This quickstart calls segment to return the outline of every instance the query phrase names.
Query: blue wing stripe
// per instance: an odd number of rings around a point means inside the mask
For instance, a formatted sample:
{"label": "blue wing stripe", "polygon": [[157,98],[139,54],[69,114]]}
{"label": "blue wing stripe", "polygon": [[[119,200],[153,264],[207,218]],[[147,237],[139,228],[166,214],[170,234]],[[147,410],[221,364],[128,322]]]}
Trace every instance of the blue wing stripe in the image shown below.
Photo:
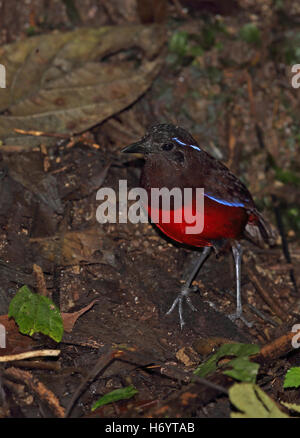
{"label": "blue wing stripe", "polygon": [[206,193],[204,193],[204,196],[206,196],[211,199],[219,203],[227,206],[236,207],[245,207],[245,205],[243,203],[239,202],[234,202],[236,201],[230,202],[225,200],[219,199],[210,195],[209,195]]}

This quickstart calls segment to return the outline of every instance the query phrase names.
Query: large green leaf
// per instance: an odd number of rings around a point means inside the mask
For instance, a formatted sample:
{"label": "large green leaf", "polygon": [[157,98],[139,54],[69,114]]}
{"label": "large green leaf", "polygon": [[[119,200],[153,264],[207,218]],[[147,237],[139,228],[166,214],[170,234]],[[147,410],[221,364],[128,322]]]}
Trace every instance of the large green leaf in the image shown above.
{"label": "large green leaf", "polygon": [[231,402],[240,412],[231,412],[231,418],[288,418],[288,416],[279,409],[274,401],[263,391],[256,385],[251,383],[239,383],[233,385],[229,390],[229,397]]}
{"label": "large green leaf", "polygon": [[34,333],[39,332],[49,336],[57,342],[61,341],[63,333],[63,322],[59,311],[52,301],[48,298],[31,292],[31,291],[27,286],[23,286],[19,290],[10,303],[8,316],[14,318],[19,327],[20,333],[32,336]]}
{"label": "large green leaf", "polygon": [[[32,37],[0,48],[0,63],[6,67],[7,75],[7,89],[0,89],[0,112],[5,112],[0,117],[0,140],[8,144],[24,143],[31,144],[39,140],[34,137],[25,137],[14,132],[14,128],[59,133],[78,133],[88,129],[130,105],[144,93],[151,84],[158,71],[160,64],[159,52],[164,41],[164,31],[161,27],[136,25],[137,26],[117,26],[97,28],[83,28],[64,33],[56,31],[50,34]],[[113,56],[122,51],[123,58]]]}

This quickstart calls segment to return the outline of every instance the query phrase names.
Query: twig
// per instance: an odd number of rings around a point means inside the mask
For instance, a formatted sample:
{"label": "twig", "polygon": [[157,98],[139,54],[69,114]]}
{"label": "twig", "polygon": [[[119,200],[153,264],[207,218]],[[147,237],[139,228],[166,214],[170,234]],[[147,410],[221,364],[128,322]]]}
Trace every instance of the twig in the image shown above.
{"label": "twig", "polygon": [[24,130],[15,128],[14,131],[20,134],[27,135],[38,136],[38,137],[42,136],[58,138],[63,139],[68,139],[72,137],[72,135],[65,134],[51,133],[48,132],[48,133],[42,131],[28,130]]}
{"label": "twig", "polygon": [[70,140],[66,147],[73,147],[76,142],[81,142],[93,147],[93,148],[98,149],[101,147],[97,144],[89,140],[84,138],[84,134],[80,135],[68,134],[38,131],[32,130],[25,130],[14,128],[15,132],[25,135],[30,135],[40,137],[51,137],[61,139]]}
{"label": "twig", "polygon": [[65,334],[63,340],[59,343],[69,345],[82,347],[89,348],[97,350],[104,347],[104,344],[91,339],[89,340],[84,341],[78,340],[74,340],[74,336],[72,334],[72,338],[69,340],[68,338],[67,340],[68,334]]}
{"label": "twig", "polygon": [[278,323],[271,318],[267,316],[262,312],[249,303],[247,303],[248,306],[253,312],[254,313],[263,320],[267,322],[268,322],[275,327],[278,327],[279,325]]}
{"label": "twig", "polygon": [[21,361],[21,360],[15,363],[12,363],[13,367],[14,365],[20,368],[39,369],[55,371],[60,371],[61,369],[61,363],[57,361],[56,362],[52,362],[48,361],[47,362],[43,361],[25,361],[27,360]]}
{"label": "twig", "polygon": [[33,351],[16,354],[0,356],[0,362],[4,362],[22,360],[31,358],[36,357],[54,357],[59,355],[60,354],[60,350],[37,350]]}
{"label": "twig", "polygon": [[53,174],[57,174],[60,173],[64,171],[70,167],[72,166],[70,165],[68,166],[66,165],[62,167],[54,170],[49,173]]}
{"label": "twig", "polygon": [[263,132],[257,120],[257,116],[256,109],[255,101],[253,93],[252,79],[251,76],[247,70],[245,70],[245,78],[246,76],[248,94],[250,105],[250,113],[254,121],[255,129],[256,134],[259,145],[261,149],[265,149],[266,151],[266,148],[263,137]]}
{"label": "twig", "polygon": [[246,265],[246,270],[251,281],[254,285],[264,300],[276,315],[283,321],[285,321],[287,316],[280,306],[280,304],[276,299],[274,294],[270,295],[266,289],[264,288],[259,279],[254,267],[252,268]]}
{"label": "twig", "polygon": [[[281,236],[282,246],[283,253],[287,263],[291,264],[292,263],[288,245],[288,241],[287,241],[283,223],[282,221],[280,209],[278,204],[278,200],[276,196],[272,194],[272,198],[274,205],[274,210],[278,228]],[[299,297],[298,289],[295,276],[293,267],[289,270],[290,276],[290,278],[294,288],[294,294],[298,296]]]}
{"label": "twig", "polygon": [[40,266],[36,264],[33,264],[33,271],[35,275],[37,284],[37,289],[40,295],[47,297],[49,297],[49,294],[46,285],[44,274]]}
{"label": "twig", "polygon": [[284,264],[280,264],[272,265],[267,266],[268,269],[275,271],[285,271],[289,270],[294,267],[293,266],[292,263],[288,263]]}
{"label": "twig", "polygon": [[256,110],[254,98],[253,94],[252,79],[248,71],[246,69],[245,72],[244,71],[246,77],[248,94],[250,105],[250,113],[252,116],[255,122],[256,125],[257,123]]}
{"label": "twig", "polygon": [[236,145],[236,138],[233,132],[233,118],[230,114],[229,116],[228,123],[228,141],[229,157],[227,161],[227,165],[230,169],[232,165],[234,160],[235,149]]}
{"label": "twig", "polygon": [[174,378],[181,382],[192,381],[202,384],[212,389],[214,389],[224,394],[228,394],[228,392],[226,388],[213,382],[206,379],[200,377],[190,372],[189,373],[185,372],[182,371],[174,366],[166,365],[162,363],[161,362],[158,366],[160,367],[160,373],[170,378],[174,379]]}
{"label": "twig", "polygon": [[[257,124],[259,123],[255,123],[255,129],[258,142],[261,149],[266,150],[267,150],[264,140],[262,128]],[[268,150],[267,153],[269,154]]]}

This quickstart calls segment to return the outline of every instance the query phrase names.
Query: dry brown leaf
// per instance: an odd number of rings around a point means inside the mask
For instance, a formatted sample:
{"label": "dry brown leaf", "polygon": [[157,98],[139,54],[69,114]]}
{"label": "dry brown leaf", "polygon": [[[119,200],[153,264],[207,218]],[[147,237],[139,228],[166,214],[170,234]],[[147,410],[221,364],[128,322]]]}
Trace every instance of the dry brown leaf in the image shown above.
{"label": "dry brown leaf", "polygon": [[[7,88],[1,90],[0,113],[0,139],[7,144],[26,144],[33,146],[41,143],[50,144],[56,138],[27,136],[16,133],[15,128],[27,131],[31,130],[63,134],[81,133],[127,107],[139,98],[151,85],[159,70],[162,60],[160,53],[165,40],[165,32],[163,27],[153,26],[131,25],[133,26],[109,26],[97,28],[79,28],[70,32],[54,32],[25,39],[9,45],[1,46],[0,63],[5,65],[7,73]],[[133,50],[138,52],[136,60],[129,59],[126,54]],[[120,57],[115,55],[120,53],[125,55]]]}
{"label": "dry brown leaf", "polygon": [[62,315],[64,330],[69,333],[72,331],[74,326],[76,322],[79,317],[90,309],[98,300],[96,299],[89,304],[83,308],[76,312],[70,313],[64,313],[60,314]]}
{"label": "dry brown leaf", "polygon": [[5,327],[6,333],[6,348],[0,348],[0,356],[15,354],[22,353],[27,351],[34,347],[35,341],[31,337],[24,335],[20,333],[17,325],[11,317],[9,320],[8,315],[0,315],[0,323]]}

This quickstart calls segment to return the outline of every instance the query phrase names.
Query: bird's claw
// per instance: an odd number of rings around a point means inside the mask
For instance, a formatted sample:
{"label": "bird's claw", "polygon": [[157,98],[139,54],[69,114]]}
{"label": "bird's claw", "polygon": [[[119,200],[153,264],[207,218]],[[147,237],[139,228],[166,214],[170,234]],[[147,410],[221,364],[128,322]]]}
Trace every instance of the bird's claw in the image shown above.
{"label": "bird's claw", "polygon": [[188,288],[187,287],[183,287],[178,295],[172,304],[170,308],[166,313],[166,315],[167,315],[171,314],[177,305],[178,303],[178,308],[180,324],[181,330],[185,324],[183,317],[182,305],[184,298],[192,311],[197,311],[197,310],[192,303],[191,299],[189,296],[190,292],[195,292],[199,289],[195,286],[193,286]]}

